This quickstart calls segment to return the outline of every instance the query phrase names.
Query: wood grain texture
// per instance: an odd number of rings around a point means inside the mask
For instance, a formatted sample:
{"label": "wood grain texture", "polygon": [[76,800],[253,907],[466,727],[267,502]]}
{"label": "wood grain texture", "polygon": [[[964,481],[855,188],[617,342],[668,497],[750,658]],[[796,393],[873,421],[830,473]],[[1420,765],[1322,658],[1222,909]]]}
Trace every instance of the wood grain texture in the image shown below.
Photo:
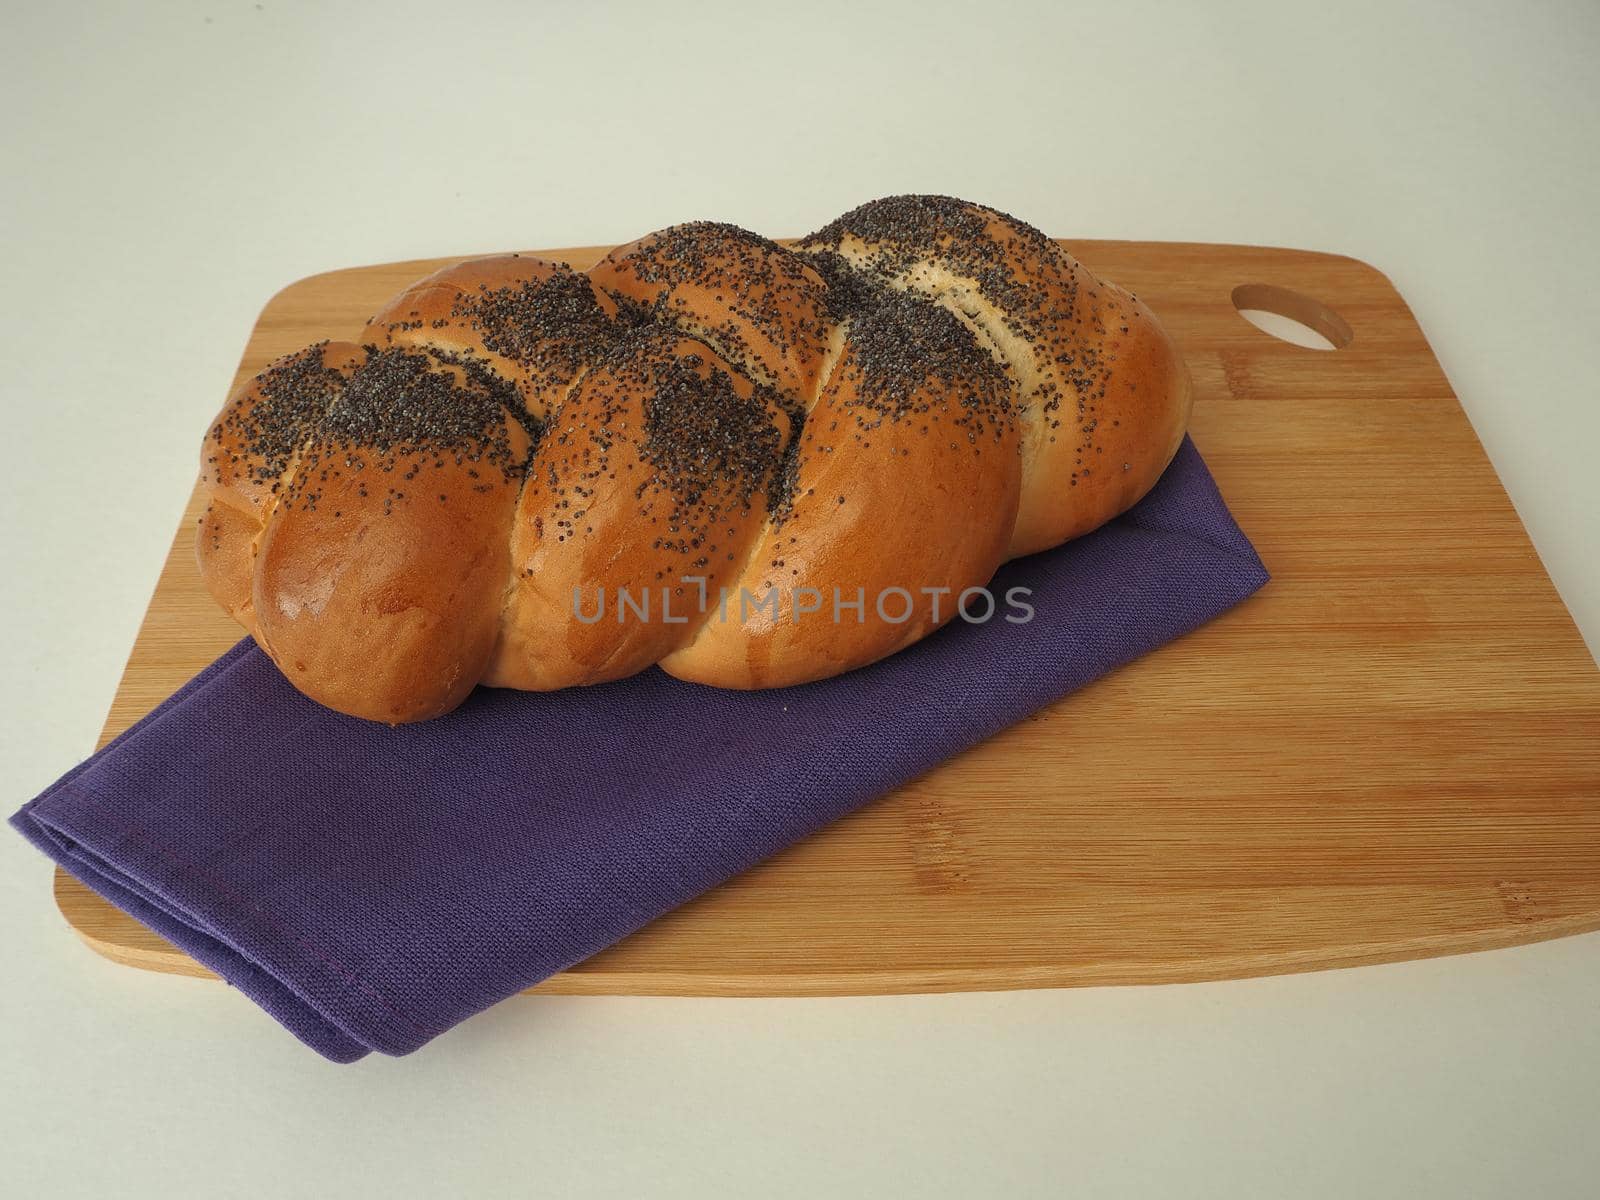
{"label": "wood grain texture", "polygon": [[[1193,437],[1275,578],[1262,593],[1223,618],[1022,723],[535,989],[564,993],[839,994],[1183,981],[1304,970],[1506,946],[1600,927],[1600,676],[1407,306],[1383,274],[1348,257],[1220,245],[1066,242],[1089,267],[1148,299],[1187,354],[1197,389]],[[109,716],[102,741],[127,728],[240,636],[202,590],[192,560],[192,506],[164,570]],[[249,340],[239,376],[316,339],[347,336],[387,297],[448,259],[338,271],[297,282],[270,300]],[[62,873],[55,892],[69,923],[101,954],[137,966],[202,975],[205,970]],[[1274,340],[1239,317],[1229,297],[1241,284],[1258,303],[1286,288],[1338,316],[1352,334],[1344,349],[1321,353]],[[541,252],[586,268],[601,249]]]}

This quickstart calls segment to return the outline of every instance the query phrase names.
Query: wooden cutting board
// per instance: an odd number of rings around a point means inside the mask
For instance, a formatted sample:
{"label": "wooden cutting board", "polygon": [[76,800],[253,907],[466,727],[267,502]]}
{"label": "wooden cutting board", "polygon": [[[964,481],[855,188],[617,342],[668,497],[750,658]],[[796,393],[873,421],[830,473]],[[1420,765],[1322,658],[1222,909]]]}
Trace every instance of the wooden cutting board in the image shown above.
{"label": "wooden cutting board", "polygon": [[[1490,948],[1600,928],[1600,676],[1408,307],[1382,273],[1348,257],[1223,245],[1066,242],[1089,267],[1148,299],[1186,352],[1198,391],[1192,433],[1235,513],[1275,577],[1262,593],[1214,623],[1046,710],[536,989],[566,993],[841,994],[1183,981],[1313,969]],[[239,638],[202,589],[192,562],[190,506],[144,621],[102,737],[109,741]],[[331,272],[294,283],[268,302],[244,351],[240,377],[316,339],[348,337],[390,294],[449,260],[438,259]],[[204,969],[61,873],[55,891],[66,919],[96,950],[123,963],[198,975]],[[1279,341],[1240,317],[1234,303],[1296,316],[1344,347],[1322,352]],[[601,249],[540,252],[587,268]]]}

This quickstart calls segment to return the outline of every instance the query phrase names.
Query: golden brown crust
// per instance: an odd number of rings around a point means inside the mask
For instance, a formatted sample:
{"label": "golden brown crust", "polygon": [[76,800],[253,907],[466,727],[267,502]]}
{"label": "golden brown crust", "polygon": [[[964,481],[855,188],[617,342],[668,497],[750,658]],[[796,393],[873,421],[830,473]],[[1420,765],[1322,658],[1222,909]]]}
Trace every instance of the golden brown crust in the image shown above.
{"label": "golden brown crust", "polygon": [[354,365],[365,358],[360,346],[335,342],[314,345],[279,359],[233,392],[202,443],[200,485],[208,500],[197,530],[196,551],[201,577],[226,611],[247,628],[252,628],[252,576],[258,540],[302,447],[335,399]]}
{"label": "golden brown crust", "polygon": [[363,337],[380,345],[411,346],[479,362],[516,385],[529,412],[541,420],[555,407],[584,366],[596,342],[605,340],[617,314],[614,300],[568,266],[531,256],[504,255],[472,260],[441,269],[400,293],[368,321]]}
{"label": "golden brown crust", "polygon": [[[759,389],[706,346],[691,339],[647,332],[626,341],[585,376],[546,431],[541,455],[527,479],[511,530],[512,590],[505,607],[500,648],[485,681],[495,685],[542,690],[619,678],[651,665],[690,637],[701,621],[700,597],[720,586],[766,523],[768,491],[789,439],[790,419],[769,389]],[[729,429],[735,430],[733,457],[718,462]]]}
{"label": "golden brown crust", "polygon": [[[1129,509],[1152,488],[1180,448],[1192,407],[1192,390],[1187,370],[1169,336],[1144,306],[1117,286],[1097,281],[1096,329],[1102,331],[1106,374],[1087,403],[1075,435],[1039,445],[1025,474],[1030,484],[1026,506],[1013,535],[1010,558],[1050,548],[1089,532]],[[1064,490],[1059,483],[1064,474],[1068,482]]]}
{"label": "golden brown crust", "polygon": [[1003,560],[1058,544],[1126,510],[1154,483],[1180,443],[1191,399],[1183,362],[1155,319],[1123,290],[1099,281],[1037,231],[999,212],[943,197],[894,197],[861,207],[788,249],[740,229],[703,222],[661,231],[615,251],[588,273],[516,254],[458,264],[417,282],[372,317],[358,343],[323,343],[282,359],[233,394],[204,442],[198,557],[207,586],[307,695],[342,711],[394,724],[452,709],[477,682],[536,690],[606,681],[657,663],[682,678],[735,689],[789,685],[846,671],[891,654],[956,616],[963,592],[983,587]]}
{"label": "golden brown crust", "polygon": [[834,254],[896,287],[920,293],[958,313],[1008,366],[1019,392],[1018,410],[1023,424],[1023,490],[1010,558],[1049,548],[1091,530],[1125,510],[1150,489],[1175,454],[1188,420],[1191,401],[1188,377],[1169,339],[1146,309],[1121,289],[1097,279],[1054,241],[1007,214],[949,197],[898,195],[861,206],[801,242],[802,252]]}
{"label": "golden brown crust", "polygon": [[468,468],[412,452],[385,456],[384,465],[400,478],[419,472],[403,498],[386,507],[375,490],[362,493],[359,474],[346,474],[328,482],[317,505],[286,505],[268,526],[261,544],[254,586],[255,637],[293,683],[313,699],[345,713],[391,723],[425,719],[454,708],[481,677],[498,635],[498,614],[509,558],[504,532],[516,496],[514,484],[498,479],[484,492]]}
{"label": "golden brown crust", "polygon": [[[455,707],[479,679],[494,647],[509,558],[506,531],[520,488],[532,438],[508,404],[516,394],[485,386],[463,369],[399,347],[373,352],[353,368],[317,433],[301,450],[260,540],[252,594],[255,637],[295,685],[320,702],[353,715],[394,723],[428,718]],[[429,442],[405,426],[407,421],[434,434]]]}
{"label": "golden brown crust", "polygon": [[[781,522],[768,524],[745,570],[718,603],[692,643],[660,660],[663,669],[678,677],[722,687],[753,688],[787,686],[847,671],[890,655],[953,618],[961,591],[986,584],[1003,560],[1020,481],[1015,423],[997,420],[975,433],[964,405],[932,375],[919,381],[898,418],[881,419],[861,402],[868,383],[857,346],[848,344],[816,408],[808,415],[798,454],[791,507]],[[1000,404],[998,375],[986,385]],[[869,454],[874,466],[863,473],[860,461]]]}
{"label": "golden brown crust", "polygon": [[615,297],[646,309],[650,317],[707,342],[743,370],[786,395],[809,400],[817,394],[820,370],[832,336],[824,280],[805,259],[766,239],[733,226],[710,222],[695,222],[659,231],[616,249],[588,272],[597,285]]}

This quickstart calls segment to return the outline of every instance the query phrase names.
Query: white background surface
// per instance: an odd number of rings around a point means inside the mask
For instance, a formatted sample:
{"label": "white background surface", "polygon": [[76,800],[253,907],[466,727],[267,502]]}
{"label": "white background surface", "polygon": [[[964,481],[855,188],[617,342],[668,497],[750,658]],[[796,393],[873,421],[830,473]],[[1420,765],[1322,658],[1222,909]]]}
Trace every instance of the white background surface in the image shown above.
{"label": "white background surface", "polygon": [[[0,33],[0,333],[3,807],[9,811],[89,752],[193,477],[198,436],[222,398],[254,315],[271,292],[299,276],[340,266],[421,256],[620,241],[676,220],[717,216],[775,235],[803,233],[862,199],[900,190],[950,191],[1004,207],[1057,235],[1256,242],[1351,253],[1385,269],[1411,303],[1592,648],[1600,643],[1599,387],[1600,5],[1548,4],[941,4],[791,3],[767,17],[755,5],[435,4],[315,9],[270,1],[203,8],[7,5]],[[1592,1196],[1600,1186],[1600,936],[1433,962],[1218,985],[851,1000],[522,999],[477,1018],[408,1059],[329,1066],[224,987],[113,967],[75,943],[49,903],[47,864],[8,832],[1,838],[0,1181],[13,1194],[468,1195],[500,1188],[560,1195]]]}

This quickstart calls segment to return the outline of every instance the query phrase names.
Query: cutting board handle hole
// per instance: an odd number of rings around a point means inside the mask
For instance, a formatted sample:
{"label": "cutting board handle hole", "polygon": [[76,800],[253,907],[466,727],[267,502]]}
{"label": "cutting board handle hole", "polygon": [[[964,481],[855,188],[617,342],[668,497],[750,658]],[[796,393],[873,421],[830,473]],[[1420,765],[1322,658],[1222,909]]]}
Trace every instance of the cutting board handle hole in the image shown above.
{"label": "cutting board handle hole", "polygon": [[1267,284],[1243,284],[1232,291],[1232,302],[1242,317],[1261,330],[1272,336],[1300,347],[1319,350],[1338,350],[1347,347],[1355,336],[1348,323],[1328,306],[1313,298],[1285,288]]}

